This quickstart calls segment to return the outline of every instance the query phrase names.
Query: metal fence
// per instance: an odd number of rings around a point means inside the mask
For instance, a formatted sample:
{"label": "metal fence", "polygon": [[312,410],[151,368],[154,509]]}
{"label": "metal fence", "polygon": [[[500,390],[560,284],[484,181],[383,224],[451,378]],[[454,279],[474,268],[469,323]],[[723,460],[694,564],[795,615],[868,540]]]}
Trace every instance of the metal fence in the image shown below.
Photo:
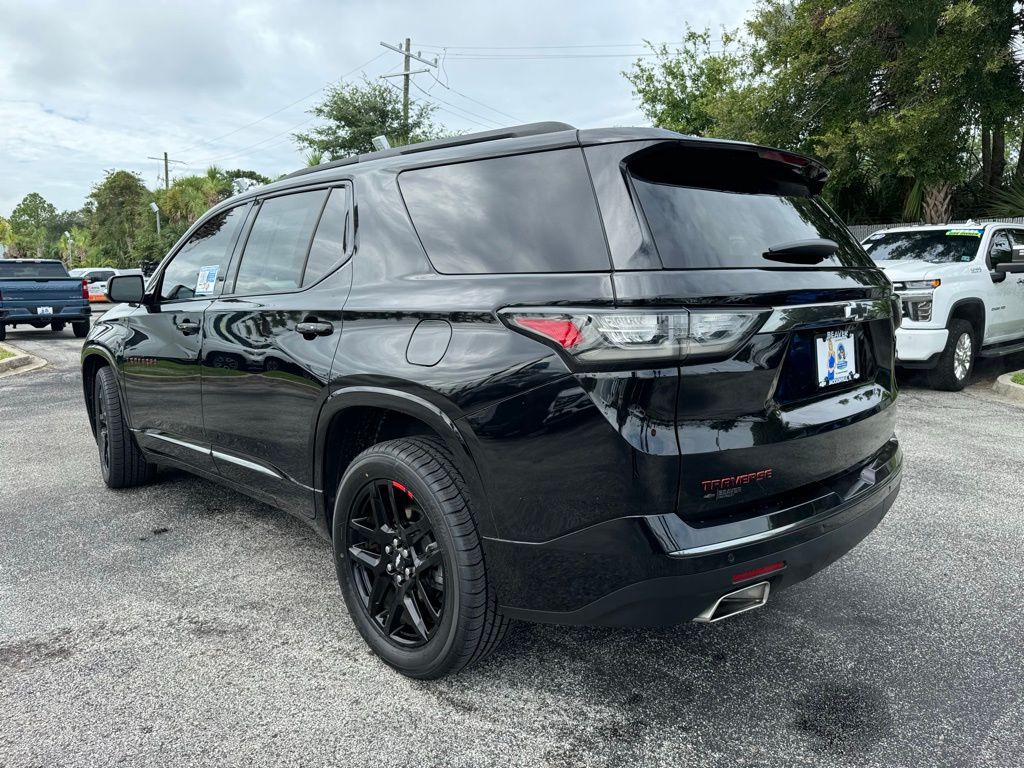
{"label": "metal fence", "polygon": [[[917,222],[913,223],[864,224],[848,225],[850,230],[858,240],[862,240],[869,235],[876,231],[907,226],[913,226],[923,224],[923,222]],[[999,222],[1017,224],[1024,224],[1024,217],[1010,217],[1006,218],[982,218],[948,222],[949,225],[964,225],[970,223],[980,224],[990,222]]]}

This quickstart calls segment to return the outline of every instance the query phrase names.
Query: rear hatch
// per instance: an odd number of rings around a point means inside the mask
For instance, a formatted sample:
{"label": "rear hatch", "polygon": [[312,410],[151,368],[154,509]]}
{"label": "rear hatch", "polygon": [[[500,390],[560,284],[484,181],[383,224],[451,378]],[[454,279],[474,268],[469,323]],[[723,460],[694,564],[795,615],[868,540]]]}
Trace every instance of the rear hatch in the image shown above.
{"label": "rear hatch", "polygon": [[[627,157],[622,167],[644,229],[662,268],[656,272],[617,272],[614,277],[618,304],[680,306],[691,310],[691,318],[705,316],[702,338],[692,341],[680,368],[675,427],[681,454],[678,513],[692,525],[705,525],[803,502],[820,496],[828,481],[868,462],[886,446],[894,430],[893,309],[890,284],[835,215],[818,197],[825,171],[807,159],[781,152],[737,145],[700,145],[672,142],[655,144]],[[740,330],[745,311],[758,313],[750,329]]]}

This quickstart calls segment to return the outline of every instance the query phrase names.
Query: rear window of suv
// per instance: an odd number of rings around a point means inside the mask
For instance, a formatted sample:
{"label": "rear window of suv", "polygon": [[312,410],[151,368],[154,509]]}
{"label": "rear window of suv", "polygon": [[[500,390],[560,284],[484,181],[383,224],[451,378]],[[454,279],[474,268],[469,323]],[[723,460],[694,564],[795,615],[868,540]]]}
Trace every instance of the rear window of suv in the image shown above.
{"label": "rear window of suv", "polygon": [[581,150],[570,149],[497,158],[405,171],[400,176],[399,185],[414,225],[431,262],[438,272],[449,274],[609,271],[610,263],[595,199]]}
{"label": "rear window of suv", "polygon": [[16,260],[0,260],[0,278],[57,278],[70,276],[61,262],[36,262]]}
{"label": "rear window of suv", "polygon": [[839,251],[814,267],[872,267],[872,262],[838,217],[823,204],[795,166],[762,157],[754,150],[695,146],[672,143],[646,149],[627,159],[627,168],[663,266],[670,269],[700,268],[803,268],[807,266],[766,260],[762,254],[774,247],[802,240],[825,238],[837,242]]}

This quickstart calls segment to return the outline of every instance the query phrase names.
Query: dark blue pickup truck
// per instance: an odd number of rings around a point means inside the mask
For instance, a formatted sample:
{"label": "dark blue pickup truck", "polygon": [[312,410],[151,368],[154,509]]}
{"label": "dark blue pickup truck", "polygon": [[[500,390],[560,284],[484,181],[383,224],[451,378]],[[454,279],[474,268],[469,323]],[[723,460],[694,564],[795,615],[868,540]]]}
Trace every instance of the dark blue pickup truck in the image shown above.
{"label": "dark blue pickup truck", "polygon": [[70,277],[62,262],[55,260],[29,259],[0,259],[0,340],[5,339],[7,326],[16,327],[20,324],[41,328],[49,326],[55,331],[62,331],[67,323],[71,323],[75,337],[84,338],[89,332],[91,309],[89,303],[87,281]]}

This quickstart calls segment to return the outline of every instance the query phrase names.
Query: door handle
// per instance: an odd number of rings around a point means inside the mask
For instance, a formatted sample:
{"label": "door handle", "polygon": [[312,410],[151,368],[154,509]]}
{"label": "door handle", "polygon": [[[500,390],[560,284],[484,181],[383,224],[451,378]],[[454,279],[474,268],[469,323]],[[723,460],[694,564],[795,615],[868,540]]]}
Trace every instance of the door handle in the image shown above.
{"label": "door handle", "polygon": [[296,324],[296,331],[309,341],[318,336],[327,336],[333,334],[333,326],[330,322],[322,321],[306,321]]}
{"label": "door handle", "polygon": [[199,324],[186,319],[175,323],[175,327],[186,336],[198,333],[200,326]]}

